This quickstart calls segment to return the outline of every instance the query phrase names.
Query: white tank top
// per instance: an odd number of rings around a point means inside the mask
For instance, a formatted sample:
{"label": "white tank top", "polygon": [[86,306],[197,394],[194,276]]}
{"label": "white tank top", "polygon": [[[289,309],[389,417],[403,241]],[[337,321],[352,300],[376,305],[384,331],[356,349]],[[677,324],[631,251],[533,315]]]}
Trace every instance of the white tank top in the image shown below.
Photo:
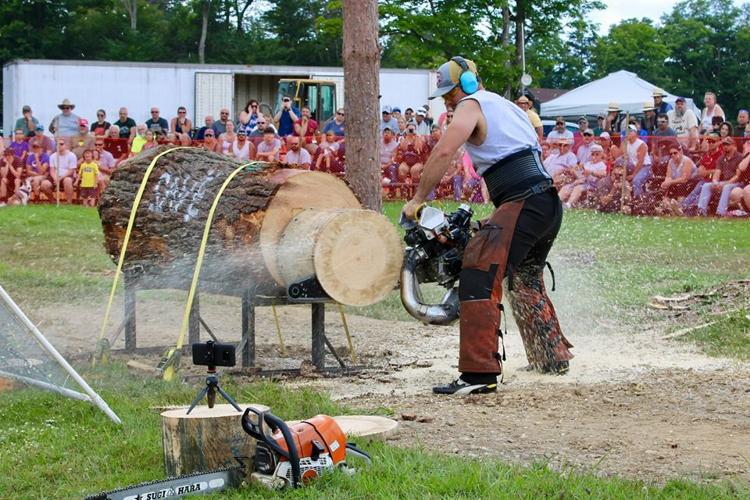
{"label": "white tank top", "polygon": [[494,93],[484,90],[480,90],[461,100],[474,100],[478,102],[487,122],[487,132],[484,142],[479,146],[466,142],[465,147],[478,174],[482,175],[492,165],[514,153],[530,148],[540,150],[537,135],[531,124],[526,113],[513,103]]}
{"label": "white tank top", "polygon": [[233,156],[239,160],[249,160],[249,146],[250,142],[246,140],[243,147],[238,149],[238,142],[235,140],[232,144],[231,148]]}
{"label": "white tank top", "polygon": [[[627,142],[627,154],[629,159],[634,165],[637,163],[638,155],[638,150],[641,144],[645,146],[645,142],[640,139],[636,139],[633,143]],[[643,166],[651,165],[652,162],[647,149],[643,162]]]}

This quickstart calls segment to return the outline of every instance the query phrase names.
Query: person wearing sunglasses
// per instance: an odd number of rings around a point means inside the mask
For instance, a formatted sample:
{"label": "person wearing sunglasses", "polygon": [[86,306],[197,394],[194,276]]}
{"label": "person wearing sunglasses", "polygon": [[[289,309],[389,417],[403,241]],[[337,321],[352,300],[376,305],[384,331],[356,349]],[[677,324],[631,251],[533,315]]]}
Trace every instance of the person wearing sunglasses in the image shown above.
{"label": "person wearing sunglasses", "polygon": [[107,186],[109,182],[111,175],[114,171],[116,163],[114,156],[110,152],[105,149],[105,139],[97,136],[95,143],[95,148],[93,153],[94,159],[98,162],[99,170],[97,181],[98,192],[102,193]]}
{"label": "person wearing sunglasses", "polygon": [[49,131],[57,137],[61,137],[68,138],[74,136],[78,131],[79,117],[72,112],[75,106],[67,97],[57,106],[62,112],[54,117],[48,127]]}
{"label": "person wearing sunglasses", "polygon": [[600,180],[607,176],[607,165],[604,158],[604,149],[599,144],[592,144],[589,153],[589,158],[582,162],[582,166],[577,178],[572,182],[563,186],[560,192],[560,197],[566,208],[577,207],[582,198],[586,193],[595,191]]}
{"label": "person wearing sunglasses", "polygon": [[170,125],[170,131],[175,134],[178,141],[183,142],[185,138],[189,139],[189,135],[193,128],[192,120],[187,115],[187,110],[183,105],[177,108],[177,117],[172,118]]}
{"label": "person wearing sunglasses", "polygon": [[343,139],[345,135],[345,113],[344,108],[338,108],[334,116],[333,120],[330,120],[324,125],[323,130],[324,134],[330,131],[333,131],[335,136]]}
{"label": "person wearing sunglasses", "polygon": [[111,125],[106,119],[106,113],[104,109],[99,109],[96,113],[97,121],[92,122],[90,126],[90,131],[97,137],[104,137],[109,129]]}

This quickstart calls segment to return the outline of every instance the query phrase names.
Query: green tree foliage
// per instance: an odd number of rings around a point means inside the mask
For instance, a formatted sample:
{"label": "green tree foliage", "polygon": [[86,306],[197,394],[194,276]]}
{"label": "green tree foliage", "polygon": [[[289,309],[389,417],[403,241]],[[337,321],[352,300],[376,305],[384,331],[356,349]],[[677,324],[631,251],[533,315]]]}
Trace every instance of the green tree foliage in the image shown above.
{"label": "green tree foliage", "polygon": [[645,18],[641,20],[628,19],[612,27],[608,35],[598,38],[593,46],[591,63],[594,68],[591,76],[598,78],[619,70],[627,70],[638,74],[641,78],[660,86],[669,87],[665,62],[670,54],[659,29],[650,20]]}

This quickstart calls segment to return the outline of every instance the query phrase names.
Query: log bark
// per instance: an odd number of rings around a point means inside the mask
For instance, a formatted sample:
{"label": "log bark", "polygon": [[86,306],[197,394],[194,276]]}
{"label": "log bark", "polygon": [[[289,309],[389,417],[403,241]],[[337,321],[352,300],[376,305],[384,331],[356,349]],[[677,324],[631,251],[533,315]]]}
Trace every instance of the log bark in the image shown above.
{"label": "log bark", "polygon": [[367,208],[380,212],[382,208],[379,153],[380,144],[378,99],[379,89],[380,50],[378,38],[378,8],[376,0],[343,0],[343,54],[344,72],[346,125],[346,175],[349,183]]}
{"label": "log bark", "polygon": [[198,406],[188,415],[185,408],[173,409],[161,413],[162,421],[162,433],[165,469],[168,476],[175,476],[197,472],[202,472],[239,465],[235,457],[243,458],[248,476],[253,469],[252,460],[255,454],[256,442],[252,437],[245,433],[241,426],[241,420],[244,410],[249,406],[265,411],[269,408],[262,405],[240,405],[243,412],[239,412],[229,404],[216,404],[213,409],[206,406]]}
{"label": "log bark", "polygon": [[[343,181],[329,174],[289,168],[280,164],[257,163],[257,172],[242,172],[231,181],[219,202],[210,232],[199,283],[199,291],[240,296],[246,289],[255,294],[285,296],[291,274],[282,275],[279,264],[282,259],[287,269],[295,263],[288,262],[300,240],[327,241],[329,252],[340,252],[325,276],[351,276],[351,287],[331,286],[331,297],[344,304],[363,305],[368,294],[372,304],[396,285],[402,250],[396,230],[382,215],[362,210],[357,198]],[[138,209],[123,268],[129,283],[139,288],[170,288],[187,289],[190,284],[200,243],[210,207],[222,183],[240,164],[229,157],[198,149],[189,148],[169,152],[160,158],[151,174]],[[145,171],[155,155],[164,149],[156,148],[124,163],[113,175],[108,189],[103,193],[99,208],[108,253],[115,262],[119,257],[134,198]],[[356,210],[355,214],[338,214],[346,220],[318,235],[320,228],[312,227],[297,231],[306,236],[286,237],[283,249],[278,245],[289,223],[302,212],[309,209]],[[296,270],[296,277],[311,269],[309,265]],[[355,267],[365,268],[365,282]],[[316,252],[316,245],[308,245],[308,252]],[[330,229],[335,226],[345,228],[337,232]],[[347,250],[343,256],[339,248]]]}

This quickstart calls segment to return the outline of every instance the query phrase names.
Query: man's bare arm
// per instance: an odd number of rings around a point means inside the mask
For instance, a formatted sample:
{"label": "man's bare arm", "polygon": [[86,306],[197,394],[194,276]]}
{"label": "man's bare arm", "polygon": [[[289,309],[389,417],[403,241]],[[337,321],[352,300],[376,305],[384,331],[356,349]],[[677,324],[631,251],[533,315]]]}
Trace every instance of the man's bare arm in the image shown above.
{"label": "man's bare arm", "polygon": [[423,202],[434,187],[438,184],[449,167],[458,149],[467,141],[474,131],[481,115],[481,108],[475,100],[471,99],[460,102],[454,112],[454,119],[431,153],[423,171],[413,202],[419,204]]}

